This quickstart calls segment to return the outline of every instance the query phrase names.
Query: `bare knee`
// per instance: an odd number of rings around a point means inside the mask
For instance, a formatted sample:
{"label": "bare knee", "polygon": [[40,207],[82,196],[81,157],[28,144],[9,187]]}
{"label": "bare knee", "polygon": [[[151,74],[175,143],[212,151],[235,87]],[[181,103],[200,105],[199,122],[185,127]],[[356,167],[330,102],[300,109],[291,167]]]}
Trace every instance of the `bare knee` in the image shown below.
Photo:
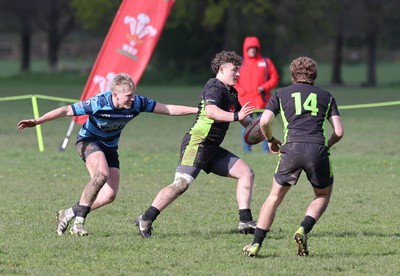
{"label": "bare knee", "polygon": [[314,193],[316,198],[319,198],[329,202],[332,192],[332,185],[328,187],[323,189],[318,189],[314,188]]}
{"label": "bare knee", "polygon": [[108,199],[106,199],[108,204],[113,202],[116,198],[117,197],[116,193],[111,193],[113,194],[109,194],[107,198]]}
{"label": "bare knee", "polygon": [[236,179],[247,180],[246,182],[253,183],[255,176],[255,174],[253,170],[247,165],[244,162],[240,160],[237,162],[241,162],[240,165],[239,167],[239,165],[234,168],[228,174],[228,176]]}
{"label": "bare knee", "polygon": [[283,197],[281,195],[273,193],[273,194],[270,193],[268,197],[268,200],[275,205],[278,204],[279,204],[283,201]]}
{"label": "bare knee", "polygon": [[254,171],[250,168],[248,173],[248,177],[251,179],[251,183],[253,183],[255,176],[255,175]]}
{"label": "bare knee", "polygon": [[273,181],[272,189],[269,194],[267,200],[271,202],[274,205],[278,206],[283,200],[285,196],[291,187],[292,186],[282,186],[276,182],[275,177]]}
{"label": "bare knee", "polygon": [[248,180],[241,183],[245,184],[246,189],[247,188],[252,188],[255,175],[254,171],[250,168],[249,168],[243,172],[241,177],[239,178],[244,179]]}

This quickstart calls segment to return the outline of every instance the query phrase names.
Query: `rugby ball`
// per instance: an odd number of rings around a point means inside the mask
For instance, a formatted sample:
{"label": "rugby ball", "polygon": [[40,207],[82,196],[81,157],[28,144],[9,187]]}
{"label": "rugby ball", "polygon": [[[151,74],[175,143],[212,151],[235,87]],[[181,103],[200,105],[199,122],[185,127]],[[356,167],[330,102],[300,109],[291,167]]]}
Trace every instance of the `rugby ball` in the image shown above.
{"label": "rugby ball", "polygon": [[261,130],[260,125],[260,118],[256,118],[245,128],[244,137],[244,141],[248,144],[252,145],[257,144],[264,140],[265,138]]}

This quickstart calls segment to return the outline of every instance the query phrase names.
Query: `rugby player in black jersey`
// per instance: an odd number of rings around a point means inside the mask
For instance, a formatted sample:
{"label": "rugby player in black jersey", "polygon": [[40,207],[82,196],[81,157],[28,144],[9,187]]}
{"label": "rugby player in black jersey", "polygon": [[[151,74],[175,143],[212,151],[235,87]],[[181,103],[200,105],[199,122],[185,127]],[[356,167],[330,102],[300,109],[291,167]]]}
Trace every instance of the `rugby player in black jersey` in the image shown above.
{"label": "rugby player in black jersey", "polygon": [[[290,67],[292,84],[286,87],[277,90],[270,100],[260,120],[260,125],[265,137],[268,141],[271,152],[280,154],[270,193],[262,206],[254,235],[253,242],[242,249],[243,254],[253,257],[257,256],[262,244],[273,222],[278,207],[291,187],[296,184],[303,170],[313,188],[314,198],[309,205],[299,229],[295,232],[294,239],[297,245],[297,252],[299,256],[309,256],[307,235],[327,208],[333,188],[333,174],[330,159],[330,148],[343,137],[344,131],[336,101],[330,93],[314,85],[317,74],[317,63],[309,57],[300,57],[292,61]],[[284,123],[284,139],[282,143],[272,135],[272,120],[280,113]],[[331,125],[333,130],[330,138],[326,136],[325,128],[327,120]]]}
{"label": "rugby player in black jersey", "polygon": [[253,186],[254,174],[251,168],[242,160],[234,154],[220,146],[225,136],[231,122],[239,121],[243,126],[247,126],[252,120],[250,116],[255,108],[247,103],[241,106],[238,100],[238,94],[234,86],[237,81],[242,60],[235,52],[222,51],[215,56],[211,63],[211,67],[216,77],[209,79],[202,91],[196,120],[190,130],[184,136],[182,141],[179,162],[177,166],[173,183],[160,191],[144,214],[137,217],[135,223],[143,237],[150,237],[152,233],[152,225],[161,211],[187,190],[201,170],[221,176],[237,179],[236,197],[239,210],[239,232],[246,234],[253,233],[256,224],[253,220],[250,206]]}

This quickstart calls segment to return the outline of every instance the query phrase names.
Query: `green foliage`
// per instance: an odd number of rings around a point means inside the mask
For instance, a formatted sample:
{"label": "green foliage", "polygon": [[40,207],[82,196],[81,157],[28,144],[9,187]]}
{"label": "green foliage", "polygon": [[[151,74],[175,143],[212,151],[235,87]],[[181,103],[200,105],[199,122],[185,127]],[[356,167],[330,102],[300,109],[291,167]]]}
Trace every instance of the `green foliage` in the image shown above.
{"label": "green foliage", "polygon": [[221,22],[223,19],[225,9],[224,8],[222,5],[218,5],[215,3],[213,3],[206,7],[203,24],[211,29]]}
{"label": "green foliage", "polygon": [[242,10],[243,14],[248,15],[262,15],[266,13],[267,12],[273,12],[275,3],[274,2],[274,1],[254,0],[256,1],[241,1],[237,2],[238,8]]}
{"label": "green foliage", "polygon": [[[173,117],[144,113],[128,125],[122,134],[120,147],[121,179],[119,194],[115,202],[91,213],[87,221],[89,237],[56,236],[54,212],[72,205],[77,201],[89,176],[72,146],[79,127],[75,127],[66,151],[62,153],[57,151],[71,120],[65,118],[42,125],[46,152],[38,153],[35,129],[16,130],[16,121],[33,116],[30,100],[0,103],[2,119],[0,134],[0,234],[0,274],[59,275],[249,275],[398,275],[400,271],[400,210],[398,206],[399,191],[398,187],[400,156],[398,121],[398,106],[341,111],[345,128],[345,137],[332,151],[335,187],[329,208],[310,234],[310,258],[296,257],[292,236],[303,216],[308,203],[312,198],[311,189],[304,174],[296,187],[290,191],[278,211],[275,222],[262,249],[260,258],[242,257],[241,250],[253,237],[237,234],[238,215],[235,194],[235,181],[217,176],[201,173],[190,189],[163,212],[154,224],[154,237],[143,240],[133,225],[133,219],[147,208],[158,191],[171,182],[178,157],[180,139],[193,123],[194,116]],[[239,154],[256,172],[252,207],[255,218],[270,189],[271,181],[278,156],[262,154],[260,146],[255,146],[252,154],[242,154],[239,124],[232,124],[223,146]],[[1,96],[30,91],[54,96],[76,98],[80,96],[81,77],[54,75],[50,77],[37,75],[1,80]],[[398,86],[375,89],[363,89],[354,87],[330,88],[340,106],[363,103],[398,100]],[[165,103],[196,105],[201,87],[181,86],[177,87],[138,85],[138,93]],[[41,114],[63,103],[39,101],[39,109]],[[276,120],[274,135],[282,139],[281,124]]]}
{"label": "green foliage", "polygon": [[229,9],[245,15],[261,15],[268,11],[272,10],[272,1],[261,0],[249,1],[233,1],[225,0],[217,1],[213,0],[205,1],[200,1],[180,0],[175,2],[168,20],[167,25],[174,28],[182,24],[184,26],[191,29],[193,25],[199,22],[206,28],[211,30],[215,28],[219,25],[224,25],[224,20]]}
{"label": "green foliage", "polygon": [[[399,12],[400,5],[395,1],[390,1],[384,5],[376,1],[372,1],[377,8],[373,8],[368,1],[332,0],[321,1],[313,0],[304,1],[284,0],[280,1],[272,0],[237,1],[223,0],[192,1],[188,0],[176,0],[173,6],[164,29],[151,60],[151,66],[158,71],[163,70],[176,76],[200,75],[200,79],[209,72],[209,62],[215,53],[224,50],[234,50],[242,55],[242,44],[245,37],[250,35],[259,37],[263,54],[271,58],[274,62],[279,72],[283,71],[282,66],[287,63],[295,56],[306,55],[327,63],[340,58],[345,62],[352,52],[358,53],[358,60],[365,61],[367,57],[365,37],[368,29],[375,26],[379,34],[376,38],[378,58],[393,59],[388,50],[396,49]],[[90,0],[82,1],[73,0],[72,4],[76,11],[76,17],[85,29],[98,31],[106,35],[121,1]],[[344,39],[336,44],[338,36]],[[335,49],[344,51],[335,55]]]}
{"label": "green foliage", "polygon": [[121,0],[117,1],[101,0],[87,0],[83,1],[77,0],[71,0],[71,6],[75,9],[77,18],[82,24],[84,28],[88,30],[103,31],[107,31],[109,28],[121,3]]}

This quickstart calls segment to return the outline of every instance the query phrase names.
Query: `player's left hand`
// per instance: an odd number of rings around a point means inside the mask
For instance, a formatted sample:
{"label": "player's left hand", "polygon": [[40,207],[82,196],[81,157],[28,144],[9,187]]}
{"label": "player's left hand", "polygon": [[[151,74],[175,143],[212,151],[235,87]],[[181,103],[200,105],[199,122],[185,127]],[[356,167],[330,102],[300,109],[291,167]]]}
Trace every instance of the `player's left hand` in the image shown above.
{"label": "player's left hand", "polygon": [[255,108],[254,106],[249,106],[250,102],[250,101],[243,105],[243,106],[239,112],[238,111],[239,121],[241,121],[248,115],[252,114],[254,112]]}

